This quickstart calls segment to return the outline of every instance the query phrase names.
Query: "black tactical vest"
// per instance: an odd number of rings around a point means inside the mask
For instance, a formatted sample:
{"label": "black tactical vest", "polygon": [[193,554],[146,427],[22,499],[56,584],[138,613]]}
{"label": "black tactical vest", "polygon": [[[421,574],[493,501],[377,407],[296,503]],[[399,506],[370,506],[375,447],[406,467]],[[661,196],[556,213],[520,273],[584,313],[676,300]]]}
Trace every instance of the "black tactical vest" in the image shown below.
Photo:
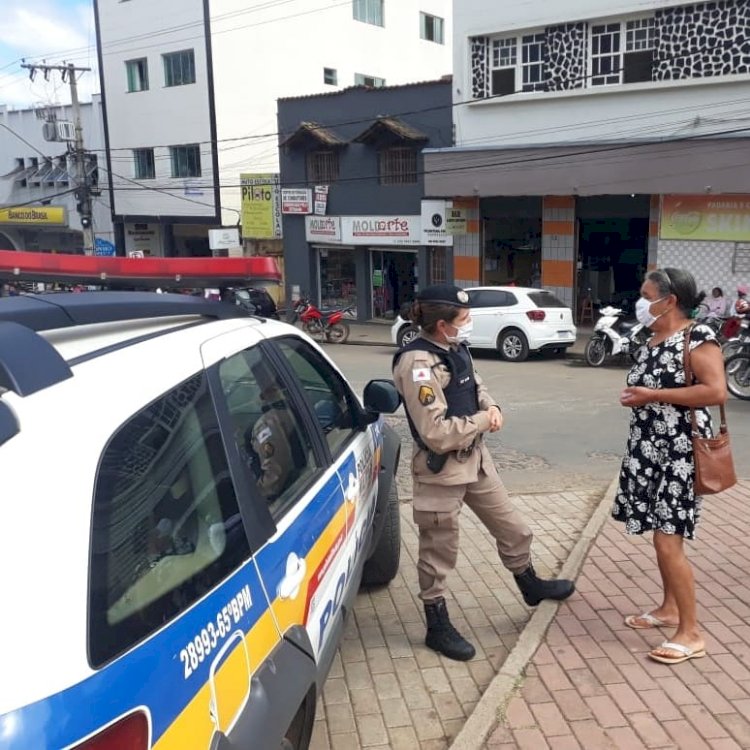
{"label": "black tactical vest", "polygon": [[[452,349],[446,350],[419,336],[397,352],[393,359],[394,369],[401,355],[408,351],[427,351],[435,353],[448,368],[451,374],[451,379],[449,383],[443,390],[447,403],[446,417],[457,417],[473,415],[479,411],[477,388],[472,360],[466,344],[460,344],[456,350]],[[414,427],[410,417],[407,411],[407,416],[413,437],[420,447],[425,447]]]}

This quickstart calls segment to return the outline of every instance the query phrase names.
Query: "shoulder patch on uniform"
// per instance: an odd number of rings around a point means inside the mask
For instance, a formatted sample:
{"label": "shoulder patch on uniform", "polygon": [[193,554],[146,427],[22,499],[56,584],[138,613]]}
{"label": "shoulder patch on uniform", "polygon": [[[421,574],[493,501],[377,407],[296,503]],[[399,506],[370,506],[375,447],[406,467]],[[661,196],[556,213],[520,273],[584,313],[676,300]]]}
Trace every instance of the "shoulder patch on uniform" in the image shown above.
{"label": "shoulder patch on uniform", "polygon": [[431,367],[417,367],[412,370],[413,382],[423,382],[431,380]]}
{"label": "shoulder patch on uniform", "polygon": [[433,390],[431,386],[422,385],[419,390],[418,397],[420,402],[423,406],[427,406],[431,404],[435,401],[435,395]]}
{"label": "shoulder patch on uniform", "polygon": [[268,440],[272,435],[272,430],[266,426],[258,432],[257,437],[258,443],[262,443]]}

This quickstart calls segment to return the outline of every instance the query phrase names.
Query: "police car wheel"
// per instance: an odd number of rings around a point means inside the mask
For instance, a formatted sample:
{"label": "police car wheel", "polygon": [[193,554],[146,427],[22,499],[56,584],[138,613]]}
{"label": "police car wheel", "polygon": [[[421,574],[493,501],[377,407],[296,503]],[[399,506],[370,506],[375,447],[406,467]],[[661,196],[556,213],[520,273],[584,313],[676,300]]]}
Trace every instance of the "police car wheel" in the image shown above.
{"label": "police car wheel", "polygon": [[372,555],[364,564],[362,579],[362,584],[366,586],[376,586],[388,584],[395,577],[399,567],[400,559],[400,542],[401,538],[400,525],[400,504],[395,476],[393,477],[386,510],[386,516],[378,543]]}

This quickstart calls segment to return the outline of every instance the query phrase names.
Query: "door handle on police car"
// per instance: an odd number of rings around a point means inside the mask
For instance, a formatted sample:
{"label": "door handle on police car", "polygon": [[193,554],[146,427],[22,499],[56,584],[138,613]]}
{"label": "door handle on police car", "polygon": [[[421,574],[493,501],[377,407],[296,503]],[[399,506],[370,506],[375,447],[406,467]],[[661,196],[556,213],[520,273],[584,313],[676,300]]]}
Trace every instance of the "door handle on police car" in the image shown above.
{"label": "door handle on police car", "polygon": [[296,597],[299,592],[300,586],[306,575],[306,563],[304,559],[299,557],[293,552],[287,557],[286,570],[286,575],[279,584],[278,593],[279,598],[284,599],[292,599]]}

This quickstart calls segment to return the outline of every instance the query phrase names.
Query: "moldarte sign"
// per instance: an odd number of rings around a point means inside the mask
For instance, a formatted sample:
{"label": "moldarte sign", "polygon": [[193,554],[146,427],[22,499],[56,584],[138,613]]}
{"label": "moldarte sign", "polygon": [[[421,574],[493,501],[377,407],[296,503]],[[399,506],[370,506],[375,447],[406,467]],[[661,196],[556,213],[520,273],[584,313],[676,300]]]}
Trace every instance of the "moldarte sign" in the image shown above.
{"label": "moldarte sign", "polygon": [[720,195],[714,196],[664,195],[662,202],[660,229],[661,239],[684,240],[705,240],[739,242],[750,242],[750,195]]}
{"label": "moldarte sign", "polygon": [[26,206],[24,207],[16,207],[0,208],[0,224],[33,225],[67,225],[66,212],[65,207],[45,206]]}
{"label": "moldarte sign", "polygon": [[353,217],[341,217],[342,225],[342,240],[345,244],[364,245],[421,245],[421,216],[355,216]]}
{"label": "moldarte sign", "polygon": [[306,240],[309,242],[326,242],[330,244],[341,244],[341,221],[340,217],[332,216],[305,216],[305,222]]}

